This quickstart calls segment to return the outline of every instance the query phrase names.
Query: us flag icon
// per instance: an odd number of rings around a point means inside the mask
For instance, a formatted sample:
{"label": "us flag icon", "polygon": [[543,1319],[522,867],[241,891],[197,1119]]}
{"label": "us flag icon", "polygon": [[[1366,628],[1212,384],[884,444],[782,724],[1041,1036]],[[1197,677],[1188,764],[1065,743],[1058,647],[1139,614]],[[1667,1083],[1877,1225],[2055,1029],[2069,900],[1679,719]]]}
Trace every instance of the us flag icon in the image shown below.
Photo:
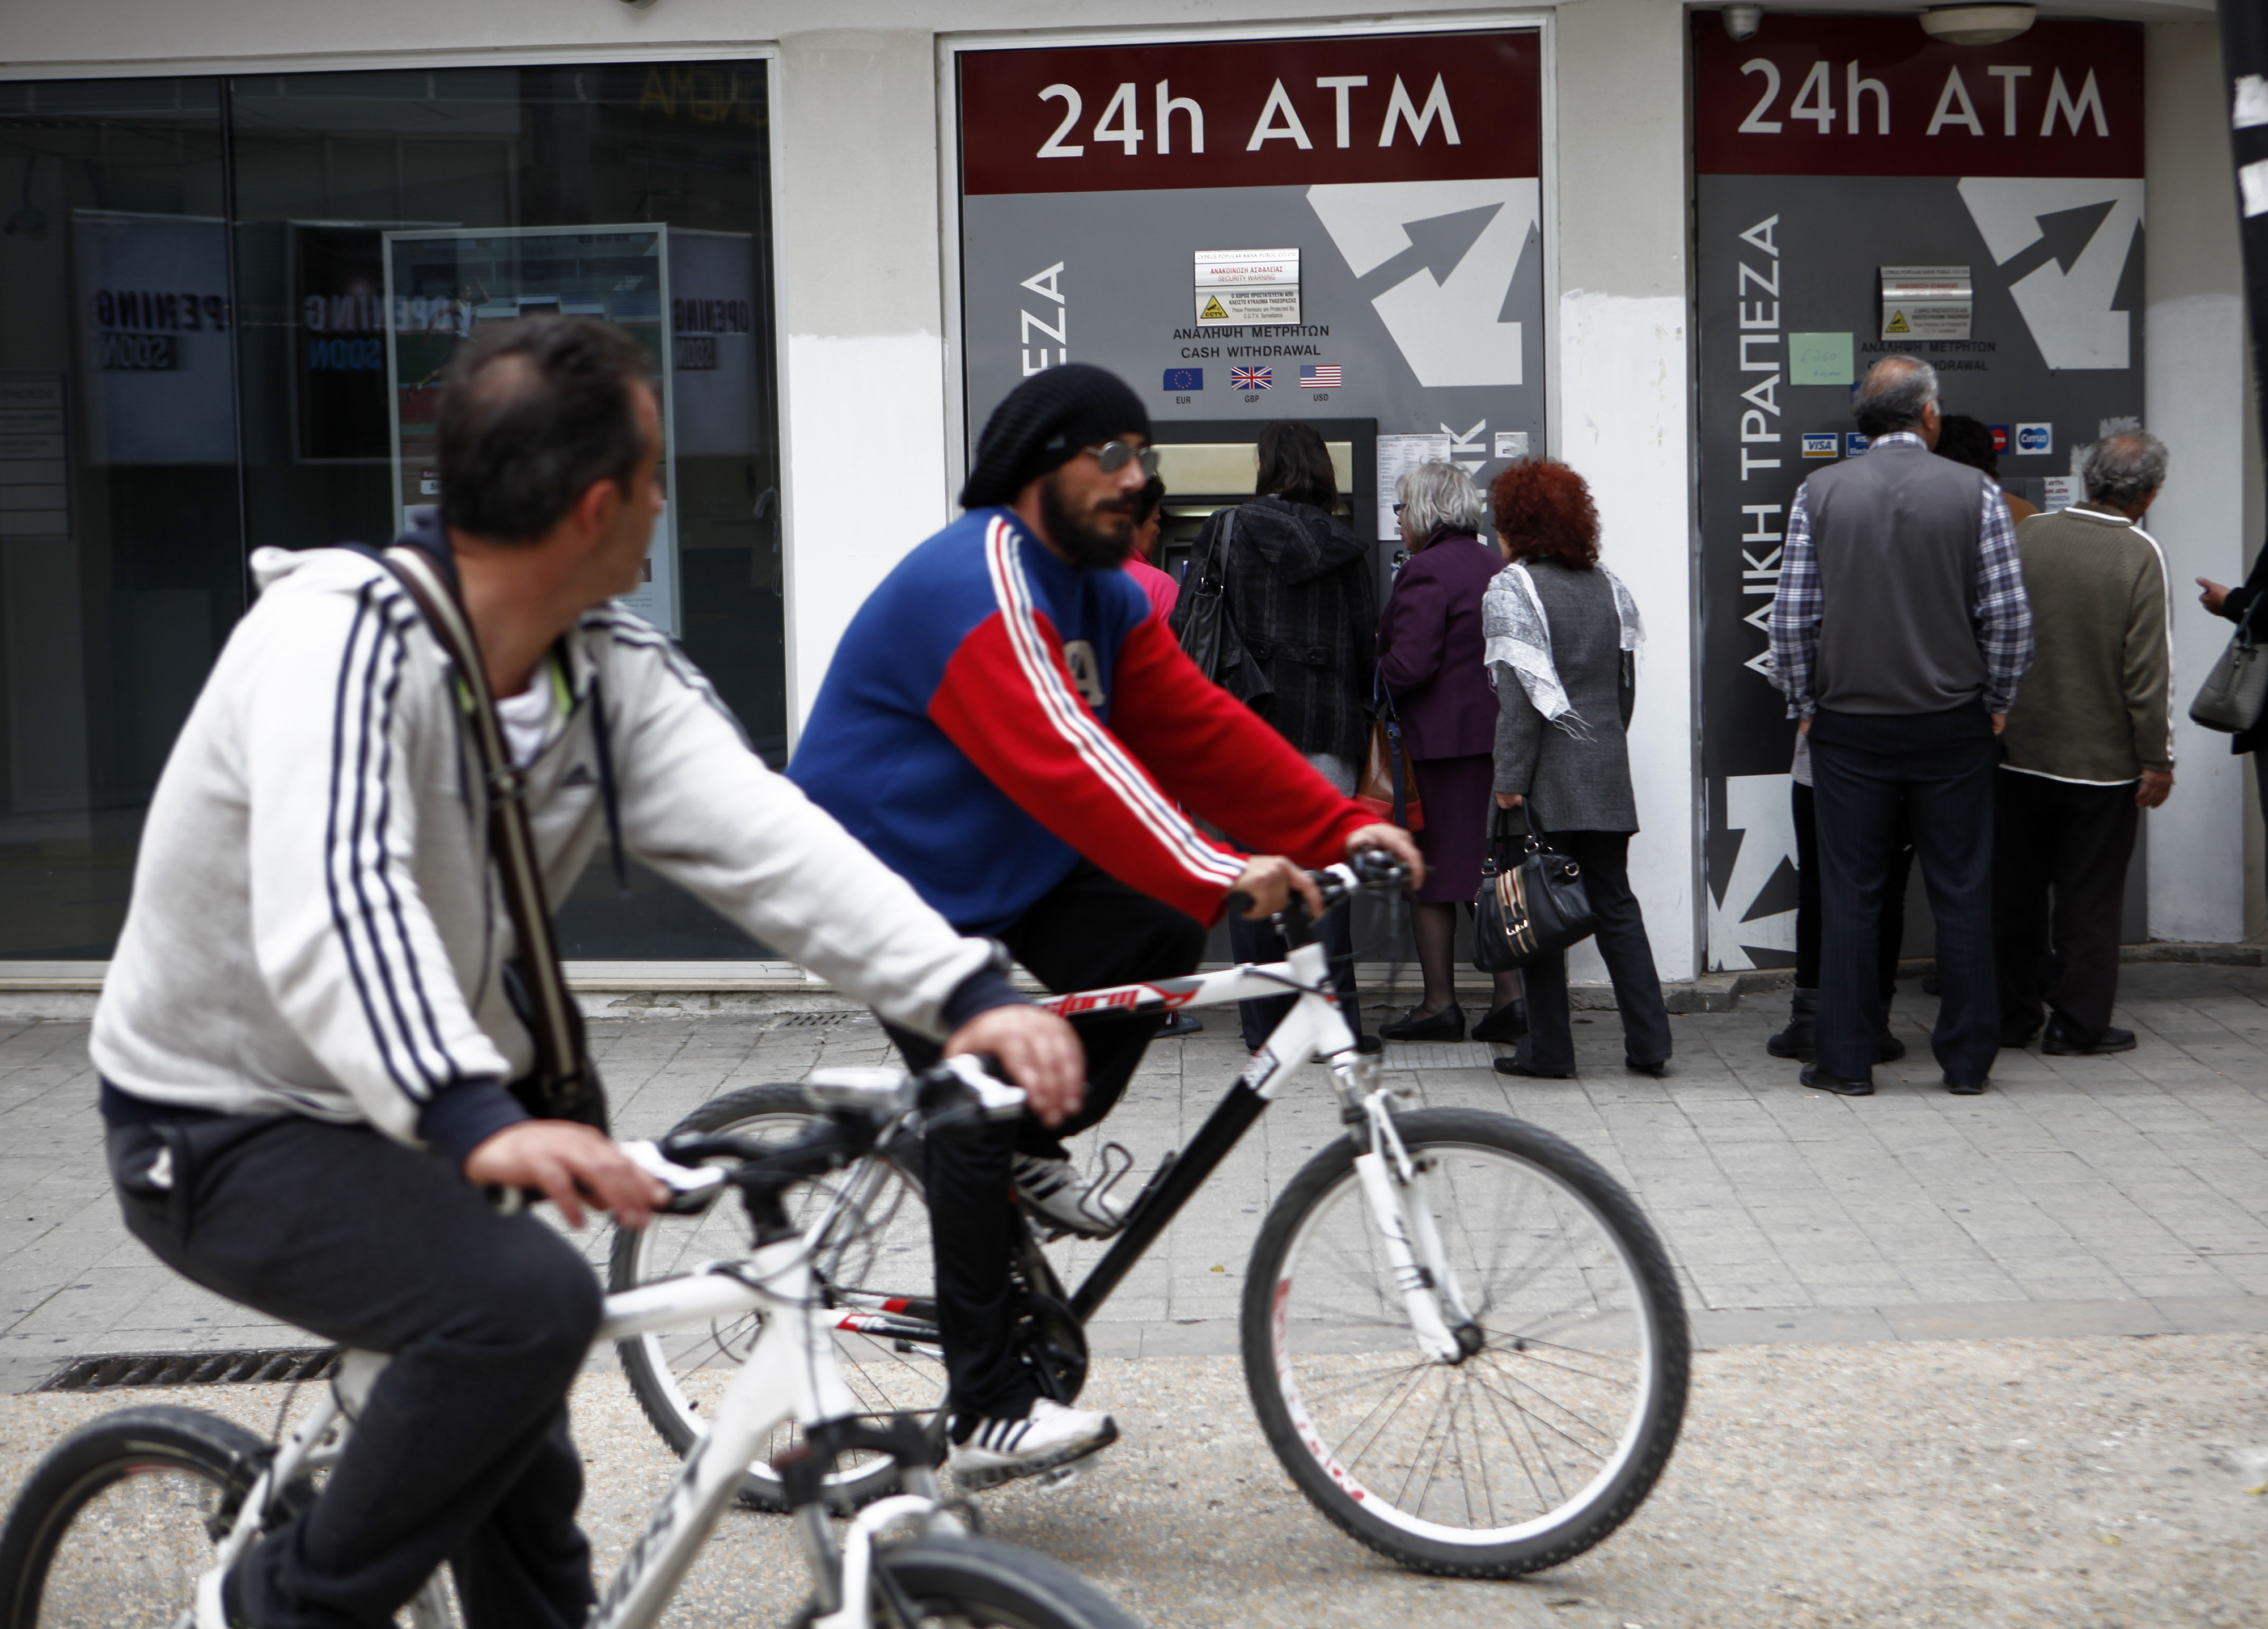
{"label": "us flag icon", "polygon": [[1344,387],[1343,366],[1339,365],[1303,365],[1300,369],[1300,382],[1302,388],[1322,389],[1334,389]]}

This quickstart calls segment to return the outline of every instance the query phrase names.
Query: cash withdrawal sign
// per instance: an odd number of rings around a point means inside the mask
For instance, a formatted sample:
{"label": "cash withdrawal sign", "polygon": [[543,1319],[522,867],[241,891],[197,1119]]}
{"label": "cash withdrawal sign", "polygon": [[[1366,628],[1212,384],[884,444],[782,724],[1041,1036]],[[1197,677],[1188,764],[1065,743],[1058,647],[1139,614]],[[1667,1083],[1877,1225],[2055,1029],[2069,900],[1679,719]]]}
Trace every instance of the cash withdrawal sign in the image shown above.
{"label": "cash withdrawal sign", "polygon": [[1071,359],[1111,368],[1142,394],[1162,430],[1172,420],[1375,418],[1382,461],[1411,457],[1415,439],[1485,480],[1504,460],[1543,446],[1540,50],[1534,29],[961,51],[955,59],[960,130],[961,321],[967,437],[971,446],[994,406],[1026,375]]}

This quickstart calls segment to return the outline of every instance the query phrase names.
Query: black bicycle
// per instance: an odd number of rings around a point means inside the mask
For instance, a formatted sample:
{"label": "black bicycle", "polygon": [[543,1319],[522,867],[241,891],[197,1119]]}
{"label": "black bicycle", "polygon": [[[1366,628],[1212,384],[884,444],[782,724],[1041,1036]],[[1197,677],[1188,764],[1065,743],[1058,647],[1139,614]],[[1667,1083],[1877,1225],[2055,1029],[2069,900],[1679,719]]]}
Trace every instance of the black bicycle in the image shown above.
{"label": "black bicycle", "polygon": [[[1064,1287],[1027,1220],[1017,1252],[1025,1350],[1051,1396],[1075,1399],[1087,1370],[1083,1327],[1295,1072],[1312,1058],[1328,1065],[1345,1133],[1311,1159],[1268,1212],[1251,1256],[1241,1318],[1244,1367],[1263,1431],[1302,1493],[1347,1532],[1409,1567],[1440,1574],[1504,1578],[1557,1565],[1598,1543],[1636,1510],[1666,1465],[1682,1421],[1690,1366],[1687,1318],[1665,1249],[1631,1196],[1592,1160],[1560,1138],[1507,1116],[1401,1105],[1344,1023],[1306,910],[1297,901],[1278,921],[1291,948],[1286,962],[1067,995],[1048,1004],[1060,1014],[1177,1010],[1297,991],[1298,1000],[1189,1145],[1160,1165],[1101,1257],[1075,1290]],[[889,1129],[869,1158],[791,1194],[834,1325],[845,1378],[875,1414],[937,1413],[944,1392],[917,1127]],[[694,1446],[762,1321],[761,1309],[696,1330],[654,1331],[620,1343],[630,1383],[656,1429],[681,1454]],[[720,1133],[762,1144],[802,1137],[813,1115],[801,1086],[759,1086],[720,1095],[682,1121],[672,1138]],[[720,1252],[707,1219],[689,1217],[615,1237],[610,1282],[618,1292],[666,1278]],[[1313,874],[1329,908],[1359,887],[1398,890],[1407,878],[1381,854]],[[896,1465],[878,1456],[839,1468],[828,1496],[847,1508],[895,1487]],[[740,1486],[744,1504],[784,1509],[786,1493],[760,1456]],[[875,1072],[815,1072],[814,1082]]]}

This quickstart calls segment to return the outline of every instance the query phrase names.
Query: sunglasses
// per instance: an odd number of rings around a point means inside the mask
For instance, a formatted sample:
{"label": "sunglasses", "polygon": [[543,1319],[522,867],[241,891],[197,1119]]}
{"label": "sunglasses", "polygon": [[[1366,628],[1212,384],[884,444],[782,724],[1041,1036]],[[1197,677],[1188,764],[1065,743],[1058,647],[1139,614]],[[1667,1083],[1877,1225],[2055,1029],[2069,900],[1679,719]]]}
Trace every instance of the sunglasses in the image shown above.
{"label": "sunglasses", "polygon": [[1101,471],[1106,474],[1116,473],[1130,461],[1137,461],[1145,478],[1155,477],[1159,468],[1160,457],[1157,448],[1145,446],[1138,449],[1127,443],[1113,440],[1082,449],[1095,458]]}

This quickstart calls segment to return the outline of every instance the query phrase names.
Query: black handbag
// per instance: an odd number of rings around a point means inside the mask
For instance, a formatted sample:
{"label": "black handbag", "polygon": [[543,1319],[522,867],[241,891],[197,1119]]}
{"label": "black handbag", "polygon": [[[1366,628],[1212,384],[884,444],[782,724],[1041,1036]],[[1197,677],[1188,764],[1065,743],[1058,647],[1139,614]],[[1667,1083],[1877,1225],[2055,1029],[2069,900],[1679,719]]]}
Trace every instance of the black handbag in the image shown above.
{"label": "black handbag", "polygon": [[1541,959],[1562,953],[1594,932],[1597,925],[1577,862],[1550,849],[1529,830],[1523,808],[1496,808],[1491,824],[1492,852],[1484,865],[1476,904],[1474,964],[1478,970],[1492,974],[1523,968]]}
{"label": "black handbag", "polygon": [[509,1087],[522,1107],[536,1118],[569,1120],[608,1130],[607,1098],[588,1049],[581,1012],[567,989],[524,798],[524,779],[510,761],[475,638],[450,585],[423,549],[395,546],[378,558],[409,593],[457,675],[464,716],[488,793],[490,852],[519,954],[501,970],[507,996],[533,1036],[536,1068]]}
{"label": "black handbag", "polygon": [[1273,705],[1274,685],[1240,634],[1227,603],[1225,563],[1233,536],[1236,510],[1220,511],[1220,523],[1211,548],[1199,566],[1196,584],[1177,602],[1174,629],[1187,654],[1204,675],[1264,718]]}
{"label": "black handbag", "polygon": [[2222,657],[2209,673],[2188,711],[2193,722],[2219,732],[2240,734],[2257,726],[2268,705],[2268,652],[2258,645],[2253,630],[2254,614],[2268,593],[2256,594],[2249,603]]}

